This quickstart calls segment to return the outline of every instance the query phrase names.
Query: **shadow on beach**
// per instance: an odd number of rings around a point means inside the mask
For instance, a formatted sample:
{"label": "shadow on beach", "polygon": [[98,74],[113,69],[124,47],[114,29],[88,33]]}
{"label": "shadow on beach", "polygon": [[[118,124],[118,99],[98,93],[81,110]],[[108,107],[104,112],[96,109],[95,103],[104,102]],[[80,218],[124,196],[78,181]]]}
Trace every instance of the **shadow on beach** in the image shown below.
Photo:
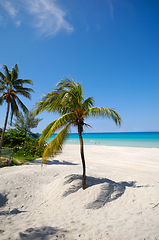
{"label": "shadow on beach", "polygon": [[7,201],[8,201],[7,194],[1,194],[0,192],[0,208],[6,205]]}
{"label": "shadow on beach", "polygon": [[[0,211],[0,216],[5,215],[9,215],[18,214],[23,212],[25,211],[20,211],[16,208],[14,208],[14,209],[10,211],[11,210],[7,211]],[[8,201],[7,194],[0,194],[0,208],[2,208],[6,205]]]}
{"label": "shadow on beach", "polygon": [[[110,180],[106,178],[97,178],[89,176],[87,176],[86,179],[87,188],[86,189],[95,185],[101,185],[101,190],[99,195],[95,201],[86,205],[86,208],[89,209],[98,209],[102,207],[109,202],[115,201],[117,199],[123,195],[126,189],[126,187],[131,187],[135,188],[139,187],[134,184],[136,183],[135,181],[127,182],[117,182]],[[64,192],[63,197],[66,197],[71,194],[76,192],[81,188],[82,176],[82,175],[73,174],[66,177],[68,179],[64,182],[64,186],[65,184],[69,184],[73,182],[73,184],[68,190]]]}
{"label": "shadow on beach", "polygon": [[41,158],[37,159],[36,159],[30,162],[25,163],[24,165],[40,164],[45,165],[58,165],[56,164],[61,165],[78,165],[78,164],[70,162],[64,160],[58,161],[60,160],[47,160],[46,164],[45,162],[41,163]]}
{"label": "shadow on beach", "polygon": [[30,228],[26,229],[26,231],[25,232],[21,232],[20,231],[18,240],[30,240],[32,239],[37,240],[35,239],[40,240],[47,240],[51,238],[52,240],[52,237],[57,237],[54,239],[64,239],[65,235],[67,232],[66,230],[54,228],[55,227],[45,226],[41,226],[43,227]]}

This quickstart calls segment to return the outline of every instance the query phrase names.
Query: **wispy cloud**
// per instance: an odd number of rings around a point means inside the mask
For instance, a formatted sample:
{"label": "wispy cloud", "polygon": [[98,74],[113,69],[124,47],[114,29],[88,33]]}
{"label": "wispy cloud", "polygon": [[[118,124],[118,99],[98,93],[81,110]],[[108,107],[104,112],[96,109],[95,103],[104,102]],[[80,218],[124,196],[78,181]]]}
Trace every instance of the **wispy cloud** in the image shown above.
{"label": "wispy cloud", "polygon": [[3,21],[3,18],[0,14],[0,25],[1,25]]}
{"label": "wispy cloud", "polygon": [[17,10],[16,8],[12,3],[12,2],[6,0],[4,1],[5,0],[0,0],[0,3],[3,7],[8,13],[12,19],[14,19],[18,12],[18,8]]}
{"label": "wispy cloud", "polygon": [[55,34],[61,30],[66,30],[67,32],[71,32],[74,30],[73,29],[69,23],[63,18],[66,17],[66,13],[57,5],[53,2],[55,1],[45,0],[26,0],[26,3],[28,11],[33,17],[33,25],[38,29],[40,34],[43,35],[47,36],[51,36]]}
{"label": "wispy cloud", "polygon": [[71,32],[73,31],[73,28],[66,19],[67,16],[65,11],[61,10],[63,9],[55,3],[55,0],[4,0],[0,0],[0,5],[6,10],[9,15],[14,21],[17,27],[21,25],[22,18],[25,23],[27,18],[23,13],[23,18],[22,16],[21,11],[25,11],[28,16],[29,14],[29,22],[26,23],[28,23],[33,27],[37,29],[40,36],[47,37],[51,37],[58,33],[60,30],[64,30],[70,33]]}
{"label": "wispy cloud", "polygon": [[112,1],[110,0],[108,0],[109,7],[110,9],[111,18],[113,21],[113,10]]}

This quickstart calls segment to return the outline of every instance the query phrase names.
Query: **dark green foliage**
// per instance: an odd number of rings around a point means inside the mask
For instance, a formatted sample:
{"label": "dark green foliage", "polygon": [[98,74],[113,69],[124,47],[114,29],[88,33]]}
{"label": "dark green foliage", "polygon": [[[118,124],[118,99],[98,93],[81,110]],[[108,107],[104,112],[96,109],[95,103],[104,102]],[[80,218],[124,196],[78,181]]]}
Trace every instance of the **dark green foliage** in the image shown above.
{"label": "dark green foliage", "polygon": [[16,129],[10,129],[5,133],[4,138],[4,147],[9,147],[14,149],[14,156],[30,156],[35,158],[37,157],[41,157],[44,150],[45,144],[45,142],[39,144],[39,139],[34,138],[31,136],[26,136],[26,135],[23,129],[18,128]]}
{"label": "dark green foliage", "polygon": [[9,129],[9,130],[5,132],[4,137],[4,141],[3,143],[4,147],[7,147],[15,149],[18,148],[19,150],[20,146],[21,148],[26,138],[26,135],[22,129],[18,128],[19,129]]}
{"label": "dark green foliage", "polygon": [[23,141],[23,146],[19,149],[14,151],[17,156],[23,155],[24,156],[31,156],[36,158],[37,157],[41,157],[43,153],[45,145],[46,144],[42,143],[39,146],[39,140],[37,139],[35,139],[31,137],[27,136],[25,139],[24,143]]}

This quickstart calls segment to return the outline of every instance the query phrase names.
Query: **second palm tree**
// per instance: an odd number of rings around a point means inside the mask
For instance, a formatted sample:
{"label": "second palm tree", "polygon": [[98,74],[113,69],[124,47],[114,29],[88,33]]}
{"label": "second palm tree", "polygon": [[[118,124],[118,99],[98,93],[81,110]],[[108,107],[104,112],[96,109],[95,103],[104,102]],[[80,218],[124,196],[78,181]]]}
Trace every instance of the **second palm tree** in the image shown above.
{"label": "second palm tree", "polygon": [[70,130],[71,125],[77,126],[80,143],[80,150],[83,168],[82,187],[84,189],[86,189],[86,170],[84,152],[83,139],[82,134],[84,126],[90,126],[83,120],[91,116],[99,116],[106,117],[110,118],[114,120],[116,124],[121,124],[121,119],[119,114],[113,109],[108,108],[104,107],[93,107],[94,103],[94,98],[90,97],[84,100],[84,94],[82,86],[79,82],[75,82],[72,78],[65,78],[58,83],[56,88],[52,91],[44,95],[40,101],[36,104],[35,111],[36,115],[46,110],[49,112],[58,113],[60,114],[60,118],[52,122],[43,130],[40,138],[40,142],[45,140],[49,138],[55,131],[60,130],[53,140],[47,145],[45,149],[43,154],[42,161],[46,161],[49,156],[54,156],[62,150],[63,143]]}

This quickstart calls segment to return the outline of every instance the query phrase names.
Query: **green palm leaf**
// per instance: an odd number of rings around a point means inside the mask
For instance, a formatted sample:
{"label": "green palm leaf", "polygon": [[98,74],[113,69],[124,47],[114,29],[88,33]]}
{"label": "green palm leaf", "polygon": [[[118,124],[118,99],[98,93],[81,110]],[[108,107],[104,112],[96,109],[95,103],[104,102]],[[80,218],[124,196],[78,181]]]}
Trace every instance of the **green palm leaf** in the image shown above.
{"label": "green palm leaf", "polygon": [[86,113],[87,118],[88,116],[101,117],[99,116],[104,117],[112,118],[115,122],[115,123],[120,125],[121,123],[121,118],[119,114],[113,109],[102,107],[91,107],[93,108],[89,108]]}
{"label": "green palm leaf", "polygon": [[2,96],[0,98],[0,105],[2,105],[4,100]]}
{"label": "green palm leaf", "polygon": [[26,113],[28,112],[28,109],[19,98],[18,96],[16,99],[18,103],[18,104],[25,114]]}
{"label": "green palm leaf", "polygon": [[51,135],[52,134],[56,131],[60,129],[67,124],[72,124],[73,122],[73,118],[75,115],[75,114],[71,112],[72,113],[68,113],[62,116],[58,119],[49,124],[42,132],[42,134],[40,138],[40,143],[46,139],[48,139]]}
{"label": "green palm leaf", "polygon": [[60,152],[62,151],[62,149],[63,143],[66,138],[67,134],[68,136],[69,128],[70,124],[69,124],[63,128],[55,137],[46,147],[43,154],[42,161],[42,162],[44,161],[46,162],[48,157],[50,156],[54,157],[56,155]]}
{"label": "green palm leaf", "polygon": [[52,132],[51,130],[50,132],[50,130],[55,122],[56,120],[52,122],[43,130],[39,140],[39,144],[41,144],[41,142],[45,141],[47,139],[51,136]]}

